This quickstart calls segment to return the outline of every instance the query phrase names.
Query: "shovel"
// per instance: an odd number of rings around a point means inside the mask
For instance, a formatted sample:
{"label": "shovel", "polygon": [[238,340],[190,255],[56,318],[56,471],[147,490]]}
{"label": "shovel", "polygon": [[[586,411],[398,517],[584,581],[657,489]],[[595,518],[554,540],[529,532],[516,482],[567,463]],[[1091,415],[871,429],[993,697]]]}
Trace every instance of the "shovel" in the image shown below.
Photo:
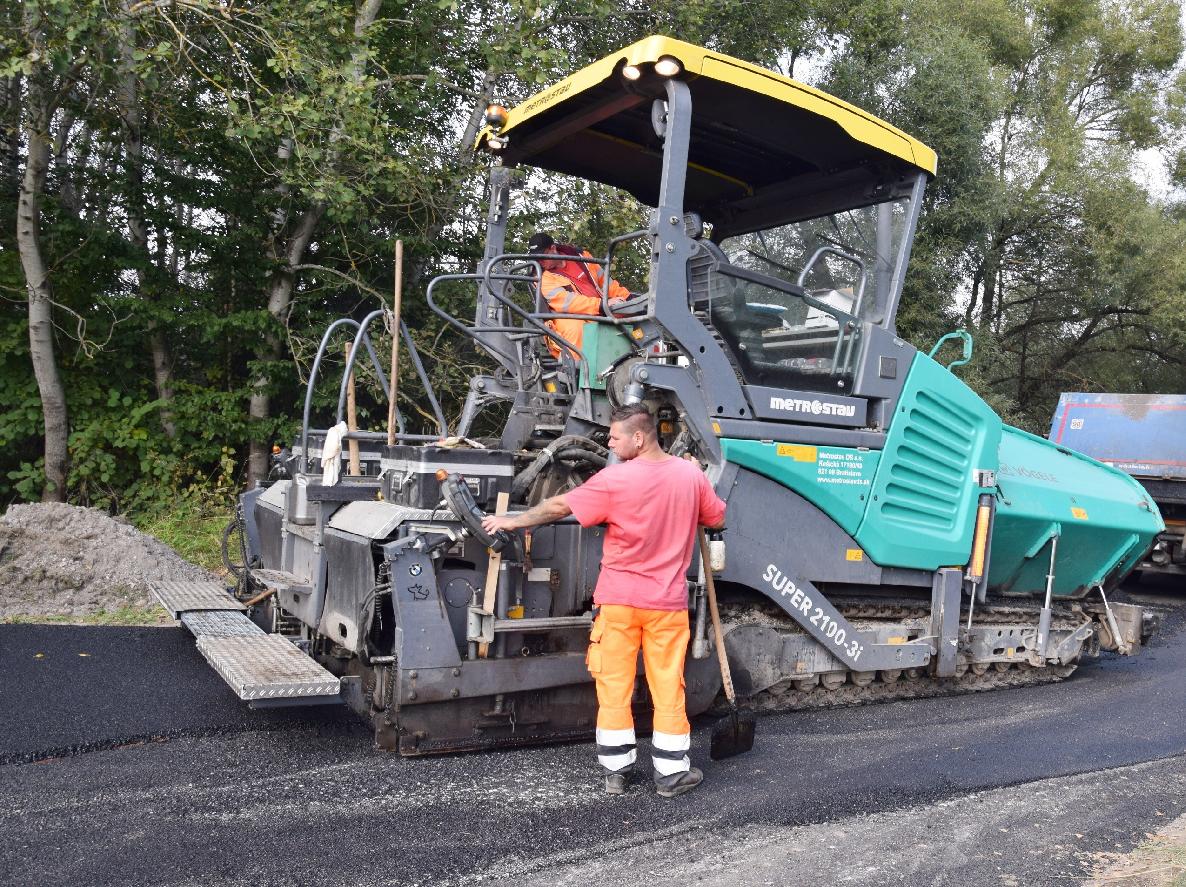
{"label": "shovel", "polygon": [[730,712],[715,724],[711,733],[710,748],[710,759],[719,760],[751,751],[754,742],[756,725],[754,712],[749,707],[739,707],[732,680],[723,637],[710,558],[709,547],[704,531],[701,527],[697,532],[707,588],[707,598],[714,631],[715,642],[725,694],[730,706]]}

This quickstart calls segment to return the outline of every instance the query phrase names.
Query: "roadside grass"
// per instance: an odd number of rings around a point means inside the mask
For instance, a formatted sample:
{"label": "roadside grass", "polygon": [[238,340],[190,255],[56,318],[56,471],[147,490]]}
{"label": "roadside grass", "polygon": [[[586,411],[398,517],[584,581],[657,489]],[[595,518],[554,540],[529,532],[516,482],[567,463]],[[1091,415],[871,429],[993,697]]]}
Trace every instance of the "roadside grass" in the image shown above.
{"label": "roadside grass", "polygon": [[209,494],[180,495],[168,508],[157,509],[150,513],[129,516],[137,528],[170,546],[188,561],[219,575],[227,574],[222,562],[220,547],[222,533],[233,516],[233,506],[221,497]]}
{"label": "roadside grass", "polygon": [[101,626],[145,626],[172,625],[173,621],[165,610],[158,606],[142,607],[126,605],[110,610],[101,609],[93,614],[74,615],[14,614],[5,616],[0,623],[5,624],[59,624]]}
{"label": "roadside grass", "polygon": [[1186,887],[1186,816],[1180,818],[1149,838],[1128,854],[1105,854],[1104,858],[1092,873],[1084,887]]}

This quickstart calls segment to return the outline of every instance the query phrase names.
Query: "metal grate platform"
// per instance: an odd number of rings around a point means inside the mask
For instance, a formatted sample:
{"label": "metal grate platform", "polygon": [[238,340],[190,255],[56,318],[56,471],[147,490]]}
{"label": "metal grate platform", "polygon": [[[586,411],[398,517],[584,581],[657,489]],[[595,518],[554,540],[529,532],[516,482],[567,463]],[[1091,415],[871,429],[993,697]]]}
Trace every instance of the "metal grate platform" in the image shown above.
{"label": "metal grate platform", "polygon": [[337,696],[340,690],[340,681],[306,655],[289,641],[278,635],[263,634],[255,636],[197,636],[197,647],[210,664],[243,701]]}
{"label": "metal grate platform", "polygon": [[264,631],[241,612],[233,611],[195,611],[181,614],[180,620],[191,632],[196,637],[235,637],[264,635]]}
{"label": "metal grate platform", "polygon": [[148,584],[155,596],[175,620],[181,613],[193,611],[245,610],[244,605],[231,596],[223,585],[216,581],[153,581]]}

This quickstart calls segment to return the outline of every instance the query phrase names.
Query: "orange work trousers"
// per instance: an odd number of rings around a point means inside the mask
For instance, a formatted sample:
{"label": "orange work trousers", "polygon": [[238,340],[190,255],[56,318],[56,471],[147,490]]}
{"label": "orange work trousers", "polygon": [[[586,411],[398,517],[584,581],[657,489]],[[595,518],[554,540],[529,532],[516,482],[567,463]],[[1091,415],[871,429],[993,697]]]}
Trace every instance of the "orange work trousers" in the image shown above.
{"label": "orange work trousers", "polygon": [[600,731],[633,730],[631,702],[635,683],[638,651],[642,650],[645,672],[654,708],[654,731],[668,734],[689,734],[690,728],[685,709],[684,666],[690,635],[688,610],[671,611],[642,609],[625,605],[607,604],[601,606],[593,625],[587,656],[587,665],[595,681],[599,707],[597,725]]}

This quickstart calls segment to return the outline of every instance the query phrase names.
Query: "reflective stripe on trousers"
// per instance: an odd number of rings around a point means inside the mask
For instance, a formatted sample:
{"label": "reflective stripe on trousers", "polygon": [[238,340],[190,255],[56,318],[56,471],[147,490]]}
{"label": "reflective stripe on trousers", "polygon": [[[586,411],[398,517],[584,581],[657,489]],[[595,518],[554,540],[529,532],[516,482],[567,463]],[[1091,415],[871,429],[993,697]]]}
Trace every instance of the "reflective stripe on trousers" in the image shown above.
{"label": "reflective stripe on trousers", "polygon": [[598,761],[603,767],[612,772],[616,772],[629,768],[635,763],[637,755],[635,733],[633,728],[618,730],[608,730],[597,727],[596,738]]}
{"label": "reflective stripe on trousers", "polygon": [[652,739],[652,755],[654,771],[662,777],[689,770],[691,765],[688,753],[690,746],[690,733],[676,734],[671,734],[654,731]]}

